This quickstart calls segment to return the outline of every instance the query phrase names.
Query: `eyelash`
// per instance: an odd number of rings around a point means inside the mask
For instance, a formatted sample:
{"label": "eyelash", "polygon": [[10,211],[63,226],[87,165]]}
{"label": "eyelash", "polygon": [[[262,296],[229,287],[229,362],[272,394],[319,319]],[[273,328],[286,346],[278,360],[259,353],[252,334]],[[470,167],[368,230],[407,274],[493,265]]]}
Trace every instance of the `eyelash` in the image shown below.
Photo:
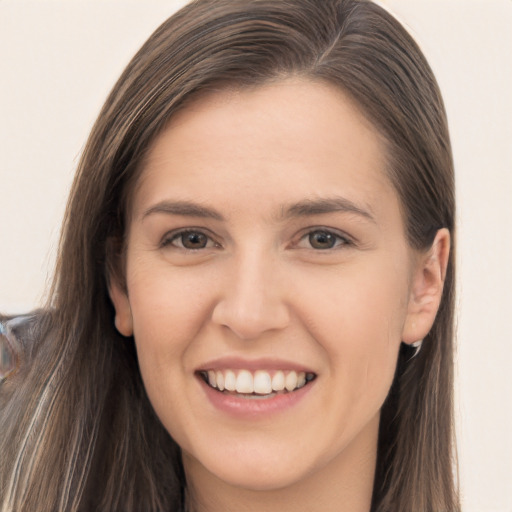
{"label": "eyelash", "polygon": [[[161,243],[161,247],[165,247],[172,246],[175,248],[184,250],[189,251],[199,251],[206,248],[210,248],[212,247],[188,248],[183,246],[183,237],[187,235],[198,235],[206,238],[208,243],[213,241],[214,247],[220,247],[220,244],[214,241],[212,237],[200,229],[188,228],[190,229],[184,229],[177,231],[172,232],[165,235]],[[180,246],[173,244],[173,242],[181,239],[182,245]]]}
{"label": "eyelash", "polygon": [[[218,248],[222,247],[212,237],[201,229],[193,229],[189,228],[167,233],[160,244],[162,248],[170,246],[175,248],[193,252],[200,251],[204,249],[214,248]],[[315,227],[302,234],[297,242],[292,245],[294,247],[299,247],[301,242],[309,238],[309,247],[304,248],[316,251],[330,251],[354,245],[354,242],[346,235],[340,234],[330,229],[319,227]],[[321,234],[334,239],[334,243],[333,247],[317,248],[311,246],[311,236],[315,234]],[[197,248],[188,248],[183,245],[183,237],[187,235],[197,235],[201,237],[206,237],[206,246]],[[181,240],[181,245],[174,245],[175,240]],[[208,246],[211,242],[213,245]]]}
{"label": "eyelash", "polygon": [[[353,240],[348,237],[347,235],[341,234],[331,229],[320,227],[315,227],[310,229],[301,236],[298,243],[294,245],[298,246],[305,239],[309,238],[310,245],[309,249],[317,251],[327,251],[334,250],[349,246],[354,245]],[[332,247],[323,248],[319,248],[311,247],[311,236],[316,233],[326,235],[329,237],[333,237],[335,245]]]}

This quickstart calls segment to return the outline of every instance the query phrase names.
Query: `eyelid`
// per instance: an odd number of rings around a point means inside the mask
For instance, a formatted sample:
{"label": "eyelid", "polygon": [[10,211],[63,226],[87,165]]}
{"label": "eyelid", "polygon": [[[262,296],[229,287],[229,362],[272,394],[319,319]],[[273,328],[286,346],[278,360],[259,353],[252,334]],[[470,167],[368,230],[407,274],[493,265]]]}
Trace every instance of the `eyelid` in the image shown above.
{"label": "eyelid", "polygon": [[[207,229],[202,227],[186,226],[188,227],[177,228],[169,231],[164,234],[161,239],[159,245],[162,248],[171,246],[176,249],[191,252],[200,251],[206,249],[219,248],[223,247],[217,240],[215,236]],[[334,247],[325,249],[317,249],[311,246],[303,248],[314,250],[316,252],[327,252],[344,247],[348,247],[356,245],[356,240],[345,232],[338,229],[322,226],[313,226],[300,231],[290,246],[297,247],[304,240],[313,233],[318,232],[324,232],[332,235],[342,242],[337,244]],[[203,248],[191,249],[174,245],[172,242],[181,236],[188,233],[199,233],[207,237],[209,242],[213,242],[213,246],[208,246]]]}
{"label": "eyelid", "polygon": [[[192,226],[188,227],[179,228],[166,232],[161,239],[159,246],[162,248],[168,247],[172,247],[176,249],[191,252],[200,251],[206,249],[217,248],[221,246],[216,240],[212,234],[208,229],[197,227]],[[188,233],[198,233],[203,235],[207,237],[209,241],[213,242],[214,246],[212,247],[207,246],[207,247],[195,249],[191,249],[174,245],[172,242],[181,236]]]}
{"label": "eyelid", "polygon": [[327,252],[346,247],[354,246],[356,242],[354,238],[346,233],[337,229],[331,228],[324,226],[314,226],[300,232],[297,243],[292,244],[296,247],[304,240],[313,233],[318,232],[322,232],[327,233],[334,236],[343,242],[342,243],[334,246],[333,248],[321,249],[316,249],[310,246],[306,248],[319,252]]}

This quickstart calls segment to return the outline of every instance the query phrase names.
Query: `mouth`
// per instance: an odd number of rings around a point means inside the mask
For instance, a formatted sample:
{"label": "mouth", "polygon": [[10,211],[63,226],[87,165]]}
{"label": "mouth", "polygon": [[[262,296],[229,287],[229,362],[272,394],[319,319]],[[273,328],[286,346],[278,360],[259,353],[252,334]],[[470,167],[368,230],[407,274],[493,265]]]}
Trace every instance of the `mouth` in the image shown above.
{"label": "mouth", "polygon": [[272,371],[260,370],[252,371],[244,369],[238,370],[226,369],[224,370],[202,370],[197,372],[198,376],[211,388],[221,393],[237,396],[250,399],[262,399],[271,398],[277,395],[292,393],[306,386],[317,377],[314,373],[301,371],[288,371],[282,370]]}

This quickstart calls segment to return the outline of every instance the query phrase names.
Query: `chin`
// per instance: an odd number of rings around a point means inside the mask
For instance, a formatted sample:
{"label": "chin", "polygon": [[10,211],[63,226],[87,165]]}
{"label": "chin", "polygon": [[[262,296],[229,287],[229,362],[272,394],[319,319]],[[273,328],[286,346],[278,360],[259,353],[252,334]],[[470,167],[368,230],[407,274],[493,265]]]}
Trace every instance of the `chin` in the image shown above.
{"label": "chin", "polygon": [[261,491],[273,491],[289,487],[306,478],[312,471],[312,465],[301,464],[301,459],[304,463],[304,457],[298,456],[299,450],[294,450],[294,454],[287,455],[282,452],[278,454],[275,450],[259,449],[257,456],[252,449],[246,449],[237,453],[232,450],[220,450],[215,453],[211,453],[204,457],[195,458],[188,454],[183,453],[185,467],[196,473],[202,472],[205,476],[209,475],[229,486],[256,492]]}
{"label": "chin", "polygon": [[227,471],[216,471],[216,477],[231,486],[251,491],[257,492],[266,491],[264,492],[275,491],[292,486],[306,477],[300,472],[291,472],[289,466],[281,468],[262,466],[255,468],[253,463],[243,468],[238,467],[233,470]]}

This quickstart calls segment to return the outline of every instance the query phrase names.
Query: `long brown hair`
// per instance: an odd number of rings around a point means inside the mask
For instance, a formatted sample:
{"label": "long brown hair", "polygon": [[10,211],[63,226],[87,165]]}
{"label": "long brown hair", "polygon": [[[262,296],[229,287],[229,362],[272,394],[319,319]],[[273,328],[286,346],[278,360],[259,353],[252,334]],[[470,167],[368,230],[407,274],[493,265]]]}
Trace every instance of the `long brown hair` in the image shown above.
{"label": "long brown hair", "polygon": [[[138,369],[133,341],[122,338],[115,330],[113,309],[108,294],[108,276],[123,276],[120,263],[129,197],[149,145],[175,112],[192,97],[216,88],[254,86],[292,75],[332,83],[349,95],[380,133],[388,145],[388,174],[399,195],[410,246],[422,250],[429,248],[439,227],[447,227],[454,238],[454,183],[451,151],[444,107],[433,73],[415,42],[391,15],[368,0],[195,0],[162,24],[133,58],[111,92],[95,124],[81,158],[67,208],[51,298],[46,310],[31,319],[25,333],[11,333],[18,344],[19,371],[0,386],[1,511],[108,510],[138,511],[179,510],[185,483],[178,448],[156,417],[147,399]],[[454,480],[452,397],[453,369],[454,247],[453,243],[442,301],[435,323],[417,357],[404,345],[400,352],[394,383],[382,410],[372,510],[376,512],[435,512],[460,510]]]}

